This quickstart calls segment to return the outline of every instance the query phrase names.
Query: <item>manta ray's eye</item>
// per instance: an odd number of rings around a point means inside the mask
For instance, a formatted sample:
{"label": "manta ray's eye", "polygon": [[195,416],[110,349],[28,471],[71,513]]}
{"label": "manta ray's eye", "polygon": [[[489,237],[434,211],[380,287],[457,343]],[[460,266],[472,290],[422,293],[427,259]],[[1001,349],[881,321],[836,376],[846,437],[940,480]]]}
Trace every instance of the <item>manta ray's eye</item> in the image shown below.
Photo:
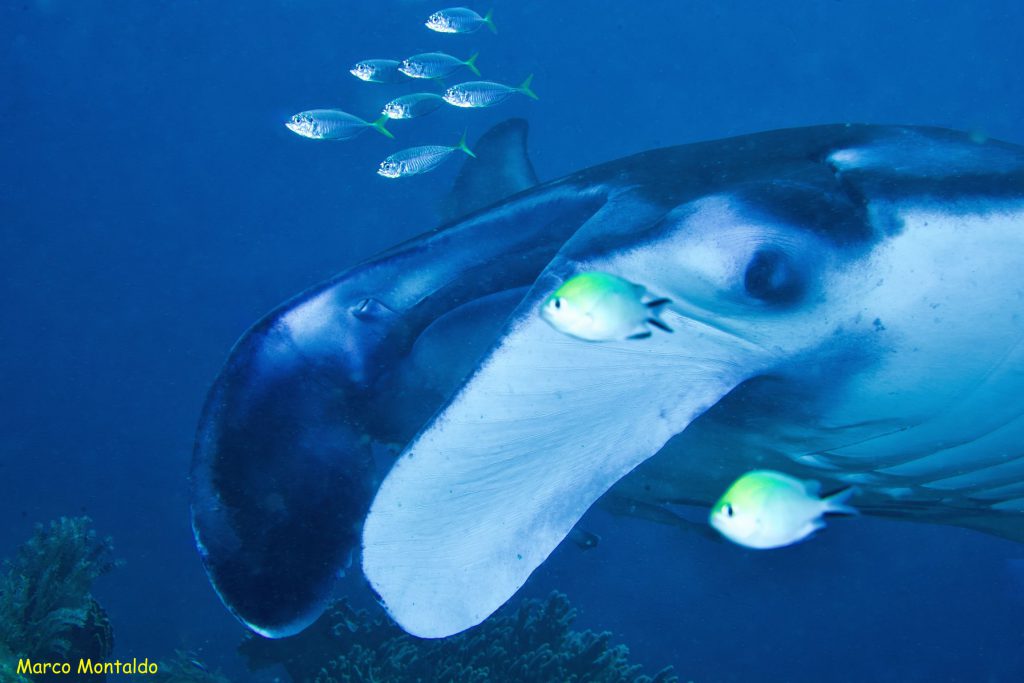
{"label": "manta ray's eye", "polygon": [[744,279],[745,289],[750,296],[768,303],[782,304],[794,301],[802,292],[802,284],[800,275],[787,255],[777,250],[761,250],[754,255],[747,267]]}

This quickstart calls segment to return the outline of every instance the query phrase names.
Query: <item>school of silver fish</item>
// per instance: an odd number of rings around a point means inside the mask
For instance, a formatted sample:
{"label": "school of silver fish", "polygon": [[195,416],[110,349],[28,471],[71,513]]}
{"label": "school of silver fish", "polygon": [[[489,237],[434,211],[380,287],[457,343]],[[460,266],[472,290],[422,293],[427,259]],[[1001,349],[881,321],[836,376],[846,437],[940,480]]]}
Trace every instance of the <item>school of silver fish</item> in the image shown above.
{"label": "school of silver fish", "polygon": [[[285,124],[289,130],[307,139],[339,141],[351,139],[371,128],[389,138],[395,137],[385,126],[391,120],[405,120],[424,116],[447,105],[465,109],[485,108],[497,105],[514,95],[520,94],[534,100],[539,99],[531,87],[533,75],[529,75],[517,86],[484,80],[466,81],[445,87],[441,80],[465,70],[479,78],[481,73],[476,64],[479,53],[474,53],[464,59],[442,52],[425,52],[402,59],[365,59],[353,65],[349,72],[363,82],[390,85],[417,82],[433,84],[443,88],[443,92],[416,92],[395,97],[384,104],[379,117],[369,120],[331,107],[306,110],[293,115]],[[477,156],[467,147],[464,134],[456,145],[424,145],[407,148],[392,154],[379,164],[377,174],[385,178],[403,178],[428,172],[436,168],[459,151],[471,157]],[[424,24],[432,32],[454,34],[471,34],[486,26],[492,33],[497,33],[491,10],[482,15],[469,8],[453,7],[431,13]]]}

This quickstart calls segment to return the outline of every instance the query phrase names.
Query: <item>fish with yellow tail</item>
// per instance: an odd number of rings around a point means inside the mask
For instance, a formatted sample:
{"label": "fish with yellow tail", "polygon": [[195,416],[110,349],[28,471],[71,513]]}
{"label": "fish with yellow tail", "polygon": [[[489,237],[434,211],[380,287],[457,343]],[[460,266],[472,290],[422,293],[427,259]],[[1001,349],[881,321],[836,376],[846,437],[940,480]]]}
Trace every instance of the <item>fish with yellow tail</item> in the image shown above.
{"label": "fish with yellow tail", "polygon": [[391,179],[411,176],[429,172],[442,163],[454,153],[460,150],[471,157],[476,158],[475,154],[466,145],[465,132],[456,146],[430,145],[409,148],[388,156],[380,165],[377,171],[378,175]]}
{"label": "fish with yellow tail", "polygon": [[285,124],[288,129],[300,136],[311,139],[320,140],[347,140],[357,136],[369,128],[373,128],[383,135],[393,139],[394,135],[384,127],[389,118],[386,114],[371,122],[339,110],[327,109],[315,109],[301,112],[292,116]]}
{"label": "fish with yellow tail", "polygon": [[424,79],[440,79],[448,77],[463,67],[468,69],[478,76],[482,75],[475,63],[480,53],[475,53],[465,60],[461,60],[445,53],[435,52],[414,55],[402,61],[399,67],[399,71],[409,78]]}
{"label": "fish with yellow tail", "polygon": [[769,470],[757,470],[746,473],[734,482],[711,510],[709,523],[731,542],[753,549],[767,549],[784,547],[802,541],[826,525],[822,517],[827,514],[858,515],[857,510],[846,503],[857,490],[851,487],[824,498],[820,498],[820,484],[815,481],[803,481],[780,472]]}
{"label": "fish with yellow tail", "polygon": [[664,306],[670,303],[670,299],[658,298],[645,302],[646,288],[610,273],[593,271],[580,274],[568,280],[547,298],[541,307],[540,316],[559,332],[585,341],[602,342],[645,338],[652,335],[650,325],[670,333],[672,329],[659,318]]}
{"label": "fish with yellow tail", "polygon": [[516,94],[521,94],[535,100],[539,99],[531,87],[533,76],[531,73],[520,85],[515,87],[489,81],[473,81],[461,83],[448,88],[443,95],[444,100],[453,106],[465,108],[484,108],[496,105]]}

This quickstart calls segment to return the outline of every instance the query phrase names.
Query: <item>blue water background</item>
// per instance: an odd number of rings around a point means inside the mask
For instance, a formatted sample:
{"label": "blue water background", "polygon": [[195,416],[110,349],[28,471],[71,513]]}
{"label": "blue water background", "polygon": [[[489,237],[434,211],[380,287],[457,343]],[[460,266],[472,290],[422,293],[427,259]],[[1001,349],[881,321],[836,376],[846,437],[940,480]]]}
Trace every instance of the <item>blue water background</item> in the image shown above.
{"label": "blue water background", "polygon": [[[242,3],[39,0],[0,6],[0,289],[5,310],[0,330],[0,556],[11,552],[37,522],[68,514],[89,513],[100,532],[113,535],[126,565],[97,588],[115,623],[118,656],[161,658],[182,646],[243,679],[233,649],[241,632],[208,585],[190,539],[186,480],[194,427],[206,389],[235,339],[270,307],[362,258],[431,227],[458,163],[413,181],[393,182],[373,174],[379,160],[406,145],[455,142],[466,126],[471,140],[508,115],[530,119],[532,158],[543,180],[643,149],[782,127],[846,121],[948,125],[1024,144],[1024,82],[1020,69],[1024,6],[1021,2],[863,1],[497,2],[498,35],[440,36],[421,27],[432,4],[324,1]],[[684,681],[1024,681],[1024,568],[1024,547],[962,530],[868,520],[840,521],[813,542],[774,553],[751,553],[653,524],[594,513],[586,523],[604,539],[593,553],[562,547],[527,586],[526,595],[562,588],[582,611],[580,625],[614,631],[644,664],[675,664]],[[539,103],[518,98],[490,111],[445,110],[419,121],[394,123],[395,143],[371,131],[349,143],[317,144],[297,138],[280,124],[301,109],[334,106],[370,118],[388,98],[412,88],[365,85],[345,73],[360,58],[400,56],[436,48],[465,56],[478,49],[484,76],[516,84],[532,71]]]}

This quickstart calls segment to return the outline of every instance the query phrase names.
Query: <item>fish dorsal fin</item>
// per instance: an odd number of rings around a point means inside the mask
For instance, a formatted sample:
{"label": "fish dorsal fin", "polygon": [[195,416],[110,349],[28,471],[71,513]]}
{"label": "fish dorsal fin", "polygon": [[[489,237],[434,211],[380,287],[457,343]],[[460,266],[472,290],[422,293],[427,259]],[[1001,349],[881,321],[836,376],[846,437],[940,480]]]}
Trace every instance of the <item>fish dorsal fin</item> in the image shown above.
{"label": "fish dorsal fin", "polygon": [[448,196],[444,199],[440,208],[442,221],[446,223],[481,208],[485,207],[538,184],[537,176],[527,154],[526,146],[528,127],[527,121],[518,117],[499,123],[486,132],[472,147],[477,158],[466,159]]}

